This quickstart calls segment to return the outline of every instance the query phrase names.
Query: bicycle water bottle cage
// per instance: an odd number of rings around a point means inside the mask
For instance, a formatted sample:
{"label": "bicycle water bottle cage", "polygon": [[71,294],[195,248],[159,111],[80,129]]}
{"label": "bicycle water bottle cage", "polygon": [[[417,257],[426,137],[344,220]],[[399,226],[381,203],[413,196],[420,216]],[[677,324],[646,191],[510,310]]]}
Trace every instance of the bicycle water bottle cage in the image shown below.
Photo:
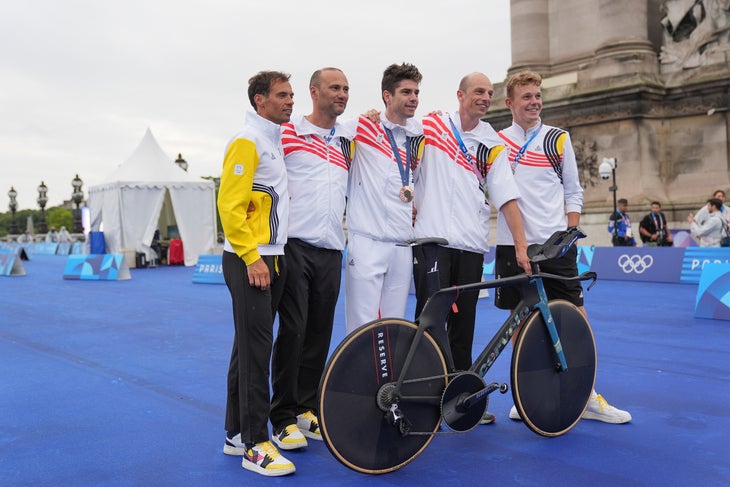
{"label": "bicycle water bottle cage", "polygon": [[533,244],[528,247],[527,252],[528,258],[533,262],[538,262],[561,257],[572,247],[577,240],[586,236],[580,227],[575,226],[563,231],[556,231],[544,244]]}

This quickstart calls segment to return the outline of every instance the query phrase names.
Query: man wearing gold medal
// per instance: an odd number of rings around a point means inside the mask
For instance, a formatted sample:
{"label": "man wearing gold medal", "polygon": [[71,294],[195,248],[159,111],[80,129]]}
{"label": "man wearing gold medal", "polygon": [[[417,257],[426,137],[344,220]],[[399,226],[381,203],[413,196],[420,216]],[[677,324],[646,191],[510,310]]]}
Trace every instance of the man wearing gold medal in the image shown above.
{"label": "man wearing gold medal", "polygon": [[412,213],[412,202],[414,195],[412,180],[412,168],[416,166],[422,149],[422,127],[413,117],[418,106],[419,86],[422,76],[415,66],[404,63],[389,66],[384,72],[381,84],[385,110],[377,123],[363,116],[352,122],[357,125],[348,191],[347,216],[348,237],[345,276],[346,312],[346,328],[348,333],[362,325],[381,317],[403,318],[412,276],[412,253],[410,247],[401,247],[396,244],[413,238]]}

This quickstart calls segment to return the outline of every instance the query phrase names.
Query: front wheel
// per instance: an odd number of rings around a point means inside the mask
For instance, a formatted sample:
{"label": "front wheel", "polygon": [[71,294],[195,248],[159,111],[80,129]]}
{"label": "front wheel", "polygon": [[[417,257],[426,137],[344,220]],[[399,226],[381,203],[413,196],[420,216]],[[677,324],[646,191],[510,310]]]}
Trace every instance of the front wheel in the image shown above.
{"label": "front wheel", "polygon": [[562,435],[571,429],[581,418],[594,385],[596,368],[596,351],[593,333],[588,321],[576,306],[564,300],[555,300],[548,303],[567,362],[567,371],[560,370],[558,359],[542,315],[539,311],[533,311],[524,322],[514,344],[511,370],[512,392],[515,405],[522,419],[529,428],[538,434],[549,437]]}
{"label": "front wheel", "polygon": [[390,403],[388,393],[401,374],[403,365],[416,333],[417,325],[404,320],[384,319],[362,326],[346,337],[334,351],[325,368],[320,384],[318,398],[320,428],[327,447],[339,461],[350,468],[364,473],[379,474],[395,470],[410,462],[426,448],[441,423],[440,398],[447,381],[447,366],[443,354],[434,339],[426,332],[422,337],[403,380],[429,378],[402,384],[401,396],[420,396],[421,399],[401,400],[397,405],[399,412],[408,420],[410,431],[422,434],[407,434],[387,420],[385,410]]}

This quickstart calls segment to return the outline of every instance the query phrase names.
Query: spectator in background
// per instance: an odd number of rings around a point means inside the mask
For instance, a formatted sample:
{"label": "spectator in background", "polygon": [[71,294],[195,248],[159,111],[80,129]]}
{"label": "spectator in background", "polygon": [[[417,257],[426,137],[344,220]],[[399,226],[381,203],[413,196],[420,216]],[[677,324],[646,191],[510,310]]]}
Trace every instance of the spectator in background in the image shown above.
{"label": "spectator in background", "polygon": [[627,213],[628,203],[627,199],[619,198],[616,212],[610,216],[608,224],[608,232],[612,234],[612,244],[615,246],[636,246],[636,242],[633,236],[631,226],[631,222]]}
{"label": "spectator in background", "polygon": [[645,246],[673,246],[673,241],[672,236],[667,224],[666,216],[661,211],[661,204],[657,201],[651,202],[651,211],[641,221],[639,227],[640,237]]}
{"label": "spectator in background", "polygon": [[34,242],[34,240],[33,236],[29,230],[26,230],[22,235],[18,236],[17,241],[18,243],[25,244],[29,244]]}
{"label": "spectator in background", "polygon": [[70,234],[67,230],[65,226],[61,226],[57,236],[57,241],[60,243],[72,243],[72,238]]}
{"label": "spectator in background", "polygon": [[[721,201],[722,205],[720,209],[721,214],[726,221],[730,221],[730,207],[724,204],[725,203],[726,195],[725,191],[721,189],[718,189],[713,192],[712,197]],[[707,204],[706,204],[700,208],[694,216],[694,220],[696,221],[698,225],[702,225],[709,217],[709,213]]]}
{"label": "spectator in background", "polygon": [[698,223],[695,216],[690,212],[688,219],[692,236],[699,242],[700,247],[719,247],[721,239],[727,233],[722,229],[727,227],[727,220],[722,216],[721,209],[723,205],[721,200],[717,198],[710,198],[706,205],[708,216],[702,224]]}
{"label": "spectator in background", "polygon": [[50,231],[46,234],[45,241],[45,242],[50,243],[56,243],[59,241],[58,238],[58,234],[55,227],[51,227]]}

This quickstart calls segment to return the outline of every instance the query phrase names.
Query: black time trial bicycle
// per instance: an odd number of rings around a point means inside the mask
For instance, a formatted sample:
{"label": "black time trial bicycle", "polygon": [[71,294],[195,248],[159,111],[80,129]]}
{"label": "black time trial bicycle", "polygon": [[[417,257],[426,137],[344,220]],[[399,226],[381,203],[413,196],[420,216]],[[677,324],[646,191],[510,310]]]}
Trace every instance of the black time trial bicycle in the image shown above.
{"label": "black time trial bicycle", "polygon": [[[524,424],[540,435],[551,437],[565,434],[581,419],[594,385],[596,366],[596,353],[594,337],[589,323],[577,307],[564,300],[548,301],[542,279],[563,279],[592,280],[588,289],[596,283],[596,273],[589,272],[570,278],[539,272],[539,262],[562,256],[584,234],[579,227],[572,228],[553,234],[547,242],[527,248],[534,273],[439,289],[429,298],[416,322],[392,318],[379,319],[364,325],[351,333],[336,347],[325,368],[318,392],[319,421],[323,439],[333,455],[346,466],[363,473],[382,474],[401,468],[417,457],[437,435],[469,431],[477,425],[487,407],[489,394],[498,390],[504,394],[510,387],[496,382],[486,383],[483,378],[515,333],[510,374],[512,398]],[[520,288],[522,299],[467,371],[455,371],[444,324],[451,306],[458,294],[505,286]],[[437,239],[423,239],[406,243],[419,246],[435,261]],[[441,429],[442,421],[451,431]]]}

